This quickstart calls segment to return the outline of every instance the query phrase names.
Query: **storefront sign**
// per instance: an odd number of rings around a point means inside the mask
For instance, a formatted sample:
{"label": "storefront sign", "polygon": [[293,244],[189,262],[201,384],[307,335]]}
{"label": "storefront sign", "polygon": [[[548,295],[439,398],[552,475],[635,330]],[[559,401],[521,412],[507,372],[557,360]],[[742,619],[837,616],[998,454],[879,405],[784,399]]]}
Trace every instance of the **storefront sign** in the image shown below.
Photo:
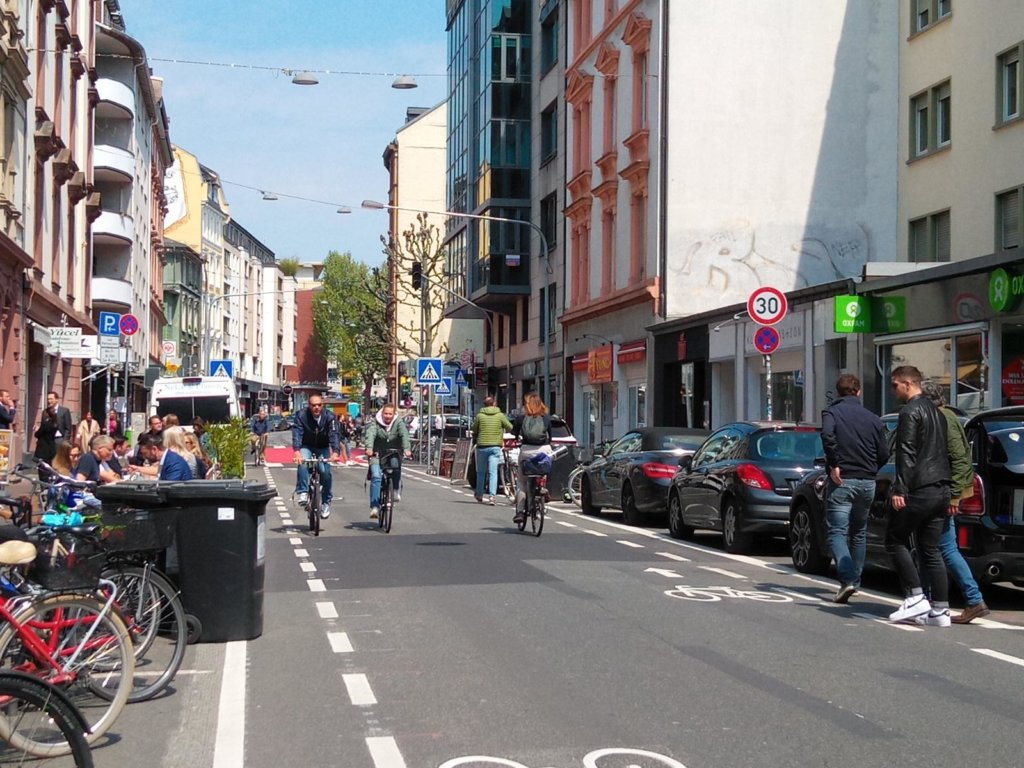
{"label": "storefront sign", "polygon": [[840,295],[834,298],[834,329],[836,333],[862,333],[869,332],[871,328],[871,303],[869,297],[863,296]]}
{"label": "storefront sign", "polygon": [[572,370],[578,372],[588,371],[589,367],[589,356],[585,352],[584,354],[574,355],[571,361]]}
{"label": "storefront sign", "polygon": [[1008,363],[1002,372],[1001,381],[1001,388],[1003,396],[1003,403],[1008,406],[1024,404],[1024,358],[1016,358]]}
{"label": "storefront sign", "polygon": [[1020,298],[1024,293],[1024,276],[1017,275],[1003,268],[998,268],[990,274],[988,289],[989,305],[997,312],[1006,312],[1013,311],[1020,302]]}
{"label": "storefront sign", "polygon": [[872,303],[871,313],[872,321],[872,327],[875,333],[893,333],[905,331],[907,327],[906,312],[906,296],[891,296],[889,297],[875,298]]}
{"label": "storefront sign", "polygon": [[612,360],[613,349],[612,345],[607,345],[590,350],[588,357],[588,376],[590,384],[599,383],[607,383],[612,381],[613,365],[613,358]]}

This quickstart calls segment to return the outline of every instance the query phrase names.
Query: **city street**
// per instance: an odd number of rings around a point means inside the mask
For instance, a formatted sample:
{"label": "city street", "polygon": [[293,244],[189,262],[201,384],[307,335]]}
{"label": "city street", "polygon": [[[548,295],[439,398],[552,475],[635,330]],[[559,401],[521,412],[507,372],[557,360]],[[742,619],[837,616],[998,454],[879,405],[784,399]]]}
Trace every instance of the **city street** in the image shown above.
{"label": "city street", "polygon": [[[290,496],[295,470],[276,466],[248,471],[277,485],[281,495],[267,506],[265,633],[251,642],[192,645],[172,693],[157,701],[131,705],[118,722],[113,743],[95,749],[96,764],[172,766],[343,766],[347,768],[498,766],[533,768],[719,767],[750,766],[1019,765],[1019,692],[1024,671],[1024,636],[1016,590],[987,591],[996,608],[989,620],[943,629],[889,624],[884,617],[897,604],[889,577],[873,578],[871,587],[843,607],[829,603],[835,583],[795,575],[781,546],[755,558],[725,555],[714,536],[695,544],[672,541],[661,528],[627,529],[614,515],[588,519],[569,506],[554,503],[541,538],[516,532],[508,505],[479,505],[469,491],[409,467],[390,536],[369,521],[363,467],[335,468],[336,487],[343,495],[319,538],[310,538]],[[970,731],[952,729],[951,724],[971,722]]]}

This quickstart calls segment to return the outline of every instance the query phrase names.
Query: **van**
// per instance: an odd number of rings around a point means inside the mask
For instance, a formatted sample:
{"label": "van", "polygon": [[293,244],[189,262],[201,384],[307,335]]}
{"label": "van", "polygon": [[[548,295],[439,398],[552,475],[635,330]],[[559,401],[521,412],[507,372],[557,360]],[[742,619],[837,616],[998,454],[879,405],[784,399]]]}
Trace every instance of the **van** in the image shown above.
{"label": "van", "polygon": [[201,417],[206,423],[221,423],[242,416],[234,380],[224,376],[207,377],[157,378],[150,391],[149,416],[175,414],[183,425],[190,425],[196,417]]}

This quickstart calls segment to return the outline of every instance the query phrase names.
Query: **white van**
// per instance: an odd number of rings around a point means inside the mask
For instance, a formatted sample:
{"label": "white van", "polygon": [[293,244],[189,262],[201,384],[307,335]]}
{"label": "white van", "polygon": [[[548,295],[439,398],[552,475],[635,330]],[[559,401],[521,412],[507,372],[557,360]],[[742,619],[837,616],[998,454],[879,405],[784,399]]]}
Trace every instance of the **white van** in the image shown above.
{"label": "white van", "polygon": [[173,413],[177,415],[182,425],[191,425],[195,417],[200,416],[206,423],[221,423],[242,415],[238,399],[236,386],[233,379],[223,376],[206,377],[159,378],[155,380],[150,391],[149,414],[163,416]]}

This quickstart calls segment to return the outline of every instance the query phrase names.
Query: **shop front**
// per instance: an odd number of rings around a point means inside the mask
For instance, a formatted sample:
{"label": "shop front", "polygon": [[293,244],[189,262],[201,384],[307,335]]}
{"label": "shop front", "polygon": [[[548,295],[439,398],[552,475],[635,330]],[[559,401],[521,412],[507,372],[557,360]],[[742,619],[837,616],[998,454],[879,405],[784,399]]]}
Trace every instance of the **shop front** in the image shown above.
{"label": "shop front", "polygon": [[579,446],[592,447],[602,442],[615,439],[627,430],[648,424],[647,381],[647,339],[638,339],[618,344],[609,340],[605,343],[574,355],[570,362],[574,390],[573,403],[573,427]]}

